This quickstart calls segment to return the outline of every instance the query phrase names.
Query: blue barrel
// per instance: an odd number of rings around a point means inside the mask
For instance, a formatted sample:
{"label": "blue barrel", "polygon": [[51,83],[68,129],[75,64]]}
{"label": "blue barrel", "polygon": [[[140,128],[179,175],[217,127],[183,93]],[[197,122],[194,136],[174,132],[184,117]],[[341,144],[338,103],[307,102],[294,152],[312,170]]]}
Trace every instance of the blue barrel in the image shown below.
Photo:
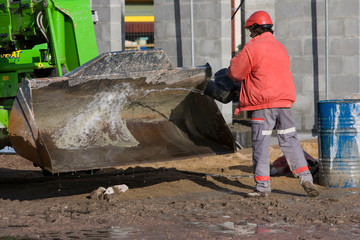
{"label": "blue barrel", "polygon": [[318,102],[319,144],[319,180],[321,185],[336,188],[343,188],[360,187],[360,99],[348,99],[344,100],[326,100]]}

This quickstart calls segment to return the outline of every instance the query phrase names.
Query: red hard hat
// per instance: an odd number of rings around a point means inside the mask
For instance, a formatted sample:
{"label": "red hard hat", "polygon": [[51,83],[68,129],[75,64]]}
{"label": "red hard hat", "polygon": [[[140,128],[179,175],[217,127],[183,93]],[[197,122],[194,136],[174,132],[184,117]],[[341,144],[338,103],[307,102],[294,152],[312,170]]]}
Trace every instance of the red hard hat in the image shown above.
{"label": "red hard hat", "polygon": [[252,26],[253,24],[264,25],[273,25],[273,23],[270,16],[267,12],[263,11],[257,11],[250,16],[246,22],[245,28]]}

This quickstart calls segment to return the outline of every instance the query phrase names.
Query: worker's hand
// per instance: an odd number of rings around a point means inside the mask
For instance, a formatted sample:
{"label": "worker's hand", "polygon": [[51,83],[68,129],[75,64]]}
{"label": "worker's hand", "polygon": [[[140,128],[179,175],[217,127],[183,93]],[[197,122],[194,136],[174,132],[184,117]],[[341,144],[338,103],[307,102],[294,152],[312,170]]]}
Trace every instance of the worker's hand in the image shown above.
{"label": "worker's hand", "polygon": [[235,115],[239,115],[240,113],[240,109],[237,107],[234,112]]}

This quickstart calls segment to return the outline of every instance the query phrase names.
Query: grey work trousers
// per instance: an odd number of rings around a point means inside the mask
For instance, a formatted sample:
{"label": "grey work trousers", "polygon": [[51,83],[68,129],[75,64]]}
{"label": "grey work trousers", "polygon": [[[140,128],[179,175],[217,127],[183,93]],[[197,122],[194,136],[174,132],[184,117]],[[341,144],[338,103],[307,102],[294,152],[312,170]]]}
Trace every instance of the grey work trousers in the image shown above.
{"label": "grey work trousers", "polygon": [[264,109],[253,111],[251,119],[252,141],[253,158],[254,176],[256,184],[255,190],[259,192],[271,192],[270,181],[270,177],[269,148],[272,131],[275,127],[279,144],[281,149],[284,154],[290,168],[295,177],[299,177],[301,185],[304,181],[309,181],[313,182],[313,179],[308,167],[306,159],[305,159],[303,150],[297,138],[297,134],[294,119],[293,121],[292,108],[272,108],[268,109]]}

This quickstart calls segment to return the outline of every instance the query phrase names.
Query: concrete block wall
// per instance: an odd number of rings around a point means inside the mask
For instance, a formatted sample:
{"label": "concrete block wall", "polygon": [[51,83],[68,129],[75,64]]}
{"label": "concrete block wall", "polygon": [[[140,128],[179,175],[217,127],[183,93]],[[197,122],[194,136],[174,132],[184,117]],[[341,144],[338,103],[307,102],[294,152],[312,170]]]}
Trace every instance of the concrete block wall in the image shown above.
{"label": "concrete block wall", "polygon": [[359,32],[360,10],[360,2],[356,0],[347,0],[339,1],[331,0],[329,3],[329,33],[331,37],[329,39],[329,56],[330,54],[329,65],[330,76],[329,83],[329,98],[347,98],[354,94],[359,94],[360,73],[359,64],[360,48],[359,50],[360,39]]}
{"label": "concrete block wall", "polygon": [[[297,92],[297,99],[293,107],[296,122],[298,131],[308,131],[316,129],[316,103],[319,99],[319,83],[323,82],[324,76],[324,61],[324,31],[318,32],[319,15],[321,12],[317,3],[313,1],[303,1],[299,0],[287,1],[278,0],[275,5],[275,35],[278,40],[284,44],[288,51],[291,62],[291,68]],[[321,47],[322,56],[318,55]],[[324,13],[321,17],[324,18]],[[322,25],[324,29],[324,24],[320,24]]]}
{"label": "concrete block wall", "polygon": [[[360,85],[360,36],[360,0],[328,0],[329,4],[329,76],[327,85],[325,78],[325,1],[307,0],[254,0],[245,2],[245,20],[256,10],[266,10],[270,15],[274,22],[275,37],[284,44],[288,51],[291,61],[291,67],[297,92],[297,99],[293,108],[298,131],[317,131],[317,109],[316,102],[326,98],[326,85],[328,90],[328,99],[339,99],[348,98],[354,95],[359,95]],[[193,0],[194,5],[195,65],[201,65],[208,63],[213,67],[213,73],[220,69],[228,66],[231,58],[231,1],[225,0]],[[168,55],[174,66],[191,66],[190,11],[190,0],[154,0],[155,30],[155,47],[164,49]],[[114,51],[121,50],[121,4],[123,0],[101,0],[93,2],[93,9],[98,11],[100,21],[95,26],[98,43],[99,52]],[[218,104],[227,122],[232,122],[232,104]],[[245,31],[246,35],[245,42],[250,40],[249,33]]]}
{"label": "concrete block wall", "polygon": [[[297,91],[297,99],[294,105],[294,112],[297,123],[298,130],[303,131],[307,131],[311,130],[316,132],[317,126],[317,101],[326,99],[325,58],[325,1],[299,0],[277,0],[275,4],[275,33],[277,39],[284,44],[288,51],[290,56],[292,67],[291,67]],[[358,0],[345,0],[341,1],[333,0],[329,0],[329,39],[329,75],[327,87],[328,91],[328,99],[338,99],[349,98],[354,95],[358,94],[360,81],[359,74],[359,36],[360,4]]]}
{"label": "concrete block wall", "polygon": [[119,51],[124,49],[123,47],[124,43],[123,43],[122,39],[124,39],[124,28],[123,17],[122,13],[124,12],[125,7],[124,0],[92,0],[92,9],[97,11],[98,16],[99,20],[95,25],[95,33],[96,35],[99,54],[104,52],[115,51]]}
{"label": "concrete block wall", "polygon": [[[275,37],[287,48],[291,62],[291,68],[297,92],[297,99],[293,107],[294,116],[297,124],[298,131],[306,132],[313,131],[316,135],[317,127],[317,101],[326,99],[326,84],[328,89],[327,99],[338,99],[349,98],[355,95],[359,95],[360,76],[359,63],[360,59],[359,42],[360,1],[356,0],[328,0],[329,6],[329,74],[328,85],[325,78],[325,1],[303,0],[255,0],[251,1],[245,1],[245,20],[254,12],[258,10],[266,10],[270,15],[274,23]],[[247,31],[246,42],[250,40]]]}
{"label": "concrete block wall", "polygon": [[[194,65],[196,66],[208,63],[211,65],[213,73],[229,65],[231,58],[231,3],[227,0],[194,0],[193,3],[194,41]],[[181,67],[186,67],[191,66],[191,42],[190,7],[190,0],[175,0],[171,1],[165,0],[155,0],[154,3],[155,28],[154,32],[155,42],[155,48],[161,48],[166,52],[174,66]],[[230,123],[232,120],[232,104],[225,104],[217,103],[226,121]]]}
{"label": "concrete block wall", "polygon": [[[223,0],[194,0],[193,5],[194,15],[193,19],[194,23],[194,44],[195,57],[194,61],[195,65],[202,65],[208,62],[214,69],[219,69],[223,67],[227,67],[231,57],[231,53],[228,53],[231,48],[231,30],[230,26],[231,10],[229,1]],[[155,47],[164,49],[171,60],[174,66],[191,66],[191,42],[190,19],[190,0],[184,1],[176,0],[172,1],[162,0],[154,0],[155,29]]]}
{"label": "concrete block wall", "polygon": [[[245,20],[249,18],[251,15],[253,13],[260,10],[266,11],[269,14],[273,21],[274,21],[275,17],[275,4],[276,0],[256,0],[246,1],[247,0],[244,1],[245,15]],[[249,41],[251,39],[250,37],[250,33],[247,29],[245,32],[245,43]]]}

